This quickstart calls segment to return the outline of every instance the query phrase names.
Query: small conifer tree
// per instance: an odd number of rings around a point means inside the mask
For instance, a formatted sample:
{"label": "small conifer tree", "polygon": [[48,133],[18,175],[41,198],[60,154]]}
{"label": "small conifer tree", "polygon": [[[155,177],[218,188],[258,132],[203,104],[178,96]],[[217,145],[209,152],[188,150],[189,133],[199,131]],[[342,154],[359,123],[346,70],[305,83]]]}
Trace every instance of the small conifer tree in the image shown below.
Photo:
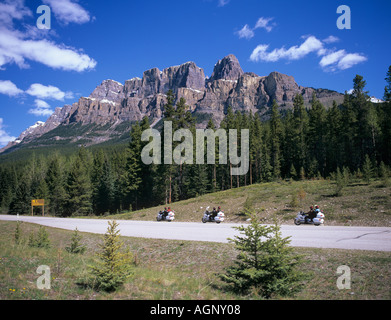
{"label": "small conifer tree", "polygon": [[76,228],[72,236],[70,246],[65,248],[69,253],[79,254],[83,254],[85,251],[86,250],[86,246],[81,243],[82,237],[79,233],[77,228]]}
{"label": "small conifer tree", "polygon": [[106,234],[104,235],[103,242],[100,246],[101,250],[97,255],[100,260],[97,265],[91,267],[92,274],[95,278],[95,282],[94,286],[99,290],[107,291],[109,292],[114,291],[118,288],[128,279],[133,275],[133,257],[129,250],[121,250],[124,244],[119,238],[120,236],[118,228],[117,230],[118,224],[116,221],[109,221],[109,225]]}
{"label": "small conifer tree", "polygon": [[341,174],[341,171],[339,167],[338,167],[335,175],[335,179],[336,185],[335,194],[337,197],[342,196],[343,190],[346,187],[347,183],[346,178],[342,172]]}
{"label": "small conifer tree", "polygon": [[14,235],[15,243],[16,245],[17,243],[17,245],[21,243],[21,228],[20,226],[22,222],[18,221],[17,222]]}
{"label": "small conifer tree", "polygon": [[29,236],[28,245],[31,247],[44,248],[48,248],[51,246],[48,232],[44,226],[40,226],[38,232],[36,236],[34,232],[31,232]]}
{"label": "small conifer tree", "polygon": [[370,180],[373,176],[373,172],[374,170],[372,164],[372,163],[369,156],[367,155],[366,154],[362,170],[363,174],[363,176],[367,184],[371,183],[370,182]]}
{"label": "small conifer tree", "polygon": [[261,224],[255,214],[250,214],[251,219],[251,223],[248,227],[243,226],[235,227],[244,236],[235,236],[235,240],[229,239],[235,246],[239,253],[234,264],[226,269],[226,273],[220,276],[223,281],[228,283],[235,292],[246,294],[251,290],[262,297],[269,298],[274,295],[285,296],[292,295],[300,290],[304,274],[298,271],[297,267],[303,260],[303,258],[293,253],[293,248],[289,246],[290,241],[289,238],[283,238],[277,221],[274,225],[269,226]]}

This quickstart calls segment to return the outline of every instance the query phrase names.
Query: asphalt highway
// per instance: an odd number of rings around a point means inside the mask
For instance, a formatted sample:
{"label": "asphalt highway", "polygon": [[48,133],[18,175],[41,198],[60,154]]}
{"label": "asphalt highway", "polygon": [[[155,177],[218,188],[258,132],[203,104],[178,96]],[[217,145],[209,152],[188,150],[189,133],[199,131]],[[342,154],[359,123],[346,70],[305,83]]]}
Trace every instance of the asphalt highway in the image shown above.
{"label": "asphalt highway", "polygon": [[[384,251],[391,251],[391,228],[387,227],[344,227],[344,226],[282,225],[281,230],[284,237],[291,236],[291,245],[297,247],[332,248],[361,250]],[[198,241],[204,241],[226,243],[228,238],[232,238],[240,233],[236,230],[231,228],[239,224],[222,223],[218,225],[214,223],[176,222],[137,221],[123,220],[116,220],[119,224],[119,228],[121,236],[163,239]],[[0,220],[16,221],[18,220],[61,229],[73,230],[77,227],[78,231],[91,233],[104,234],[107,230],[109,220],[97,219],[55,218],[48,217],[28,216],[0,215]]]}

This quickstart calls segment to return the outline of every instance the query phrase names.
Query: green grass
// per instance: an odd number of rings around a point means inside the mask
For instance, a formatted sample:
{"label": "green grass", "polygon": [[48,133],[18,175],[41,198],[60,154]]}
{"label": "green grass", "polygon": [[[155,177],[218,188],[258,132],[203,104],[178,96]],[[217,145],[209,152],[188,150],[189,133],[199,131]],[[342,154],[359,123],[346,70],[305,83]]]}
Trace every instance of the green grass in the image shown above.
{"label": "green grass", "polygon": [[[95,254],[102,239],[101,235],[83,233],[83,242],[87,247],[86,253],[82,255],[69,254],[64,248],[69,245],[73,231],[47,228],[52,247],[48,249],[31,248],[26,244],[29,232],[38,230],[38,225],[22,223],[21,227],[23,242],[17,246],[14,242],[14,233],[17,223],[0,221],[0,300],[12,299],[23,300],[36,300],[123,299],[168,300],[206,300],[259,299],[254,295],[240,296],[227,291],[224,285],[218,278],[216,274],[233,263],[236,253],[232,244],[131,238],[125,237],[121,238],[135,255],[135,273],[133,278],[117,291],[112,293],[99,292],[79,285],[88,273],[88,265],[93,264],[95,260]],[[310,276],[304,283],[304,289],[292,299],[321,299],[334,300],[357,299],[391,299],[391,253],[386,252],[355,251],[328,249],[294,248],[297,253],[305,255],[307,261],[303,268]],[[337,278],[336,271],[339,265],[347,265],[352,269],[352,290],[339,290],[336,285]],[[35,270],[41,265],[48,265],[51,270],[51,290],[38,290],[35,283],[40,275]]]}
{"label": "green grass", "polygon": [[[391,226],[391,187],[383,185],[381,181],[374,180],[369,184],[359,181],[354,181],[344,188],[341,196],[335,196],[335,182],[328,180],[312,180],[310,181],[285,181],[256,184],[201,196],[196,198],[175,202],[170,205],[176,214],[176,221],[200,221],[207,205],[211,208],[221,206],[226,214],[227,222],[244,222],[247,217],[243,214],[245,206],[252,208],[265,223],[272,223],[276,214],[282,224],[293,224],[293,220],[299,210],[309,211],[309,206],[318,204],[325,213],[327,225],[359,226]],[[139,220],[155,220],[157,212],[163,209],[164,205],[156,207],[113,215],[107,215],[103,218]],[[296,202],[293,206],[292,197],[296,197]],[[303,197],[298,197],[299,192]]]}

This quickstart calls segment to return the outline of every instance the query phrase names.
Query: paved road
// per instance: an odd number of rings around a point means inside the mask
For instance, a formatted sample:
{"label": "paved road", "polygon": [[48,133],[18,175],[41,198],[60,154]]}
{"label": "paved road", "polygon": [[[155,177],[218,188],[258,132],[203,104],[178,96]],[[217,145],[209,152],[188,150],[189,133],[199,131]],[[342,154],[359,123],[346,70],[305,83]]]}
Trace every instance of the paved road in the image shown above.
{"label": "paved road", "polygon": [[[382,251],[391,251],[391,228],[383,227],[351,227],[323,226],[317,227],[310,225],[303,225],[299,226],[289,225],[282,225],[281,230],[284,237],[291,236],[291,245],[299,247],[332,248],[369,250]],[[228,242],[226,238],[232,238],[240,233],[232,228],[235,224],[223,223],[219,225],[210,223],[205,224],[190,222],[163,222],[141,221],[118,220],[120,233],[123,236],[166,239],[216,242]],[[77,227],[79,231],[102,234],[106,232],[109,220],[94,219],[55,218],[43,217],[0,215],[0,220],[5,220],[14,221],[18,220],[62,229],[73,230]]]}

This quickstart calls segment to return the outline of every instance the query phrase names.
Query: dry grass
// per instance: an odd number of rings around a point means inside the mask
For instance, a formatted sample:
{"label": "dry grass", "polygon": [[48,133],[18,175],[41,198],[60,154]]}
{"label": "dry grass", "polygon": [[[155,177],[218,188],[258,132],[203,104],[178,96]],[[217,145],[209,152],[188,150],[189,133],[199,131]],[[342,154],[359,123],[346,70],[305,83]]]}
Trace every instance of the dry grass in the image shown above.
{"label": "dry grass", "polygon": [[[243,222],[247,218],[244,213],[246,207],[253,209],[265,223],[271,223],[276,214],[283,224],[293,224],[293,220],[299,210],[308,211],[310,205],[318,204],[325,213],[327,225],[361,226],[391,226],[391,187],[383,185],[381,181],[373,181],[369,184],[359,181],[351,182],[343,191],[342,196],[335,196],[335,182],[327,180],[315,180],[311,181],[286,181],[258,184],[205,195],[197,198],[172,203],[170,207],[176,211],[176,221],[200,221],[206,206],[214,207],[221,206],[226,214],[227,222]],[[164,206],[160,206],[116,215],[107,216],[103,218],[127,219],[132,220],[155,220],[158,211],[162,210]]]}
{"label": "dry grass", "polygon": [[[11,299],[65,300],[96,299],[192,300],[201,299],[207,300],[258,299],[256,295],[239,296],[227,291],[216,275],[232,263],[237,254],[231,244],[130,238],[124,237],[122,239],[135,255],[135,274],[133,279],[126,283],[124,287],[113,293],[98,292],[78,285],[79,280],[86,276],[88,272],[87,265],[94,263],[94,255],[103,236],[83,233],[83,242],[89,248],[84,255],[71,255],[64,249],[69,243],[73,232],[69,231],[47,228],[52,245],[50,249],[29,248],[25,242],[19,245],[14,244],[13,235],[17,223],[0,221],[0,300]],[[391,299],[391,252],[354,251],[325,249],[295,248],[297,254],[304,254],[307,261],[303,267],[309,276],[302,291],[292,299],[325,299],[329,300],[362,299]],[[336,271],[339,265],[348,265],[352,272],[352,290],[338,290],[336,284],[337,278]],[[35,284],[39,276],[36,272],[37,267],[44,264],[50,266],[52,274],[51,290],[38,290]],[[31,230],[38,230],[39,226],[26,223],[22,223],[22,236],[26,238]]]}

